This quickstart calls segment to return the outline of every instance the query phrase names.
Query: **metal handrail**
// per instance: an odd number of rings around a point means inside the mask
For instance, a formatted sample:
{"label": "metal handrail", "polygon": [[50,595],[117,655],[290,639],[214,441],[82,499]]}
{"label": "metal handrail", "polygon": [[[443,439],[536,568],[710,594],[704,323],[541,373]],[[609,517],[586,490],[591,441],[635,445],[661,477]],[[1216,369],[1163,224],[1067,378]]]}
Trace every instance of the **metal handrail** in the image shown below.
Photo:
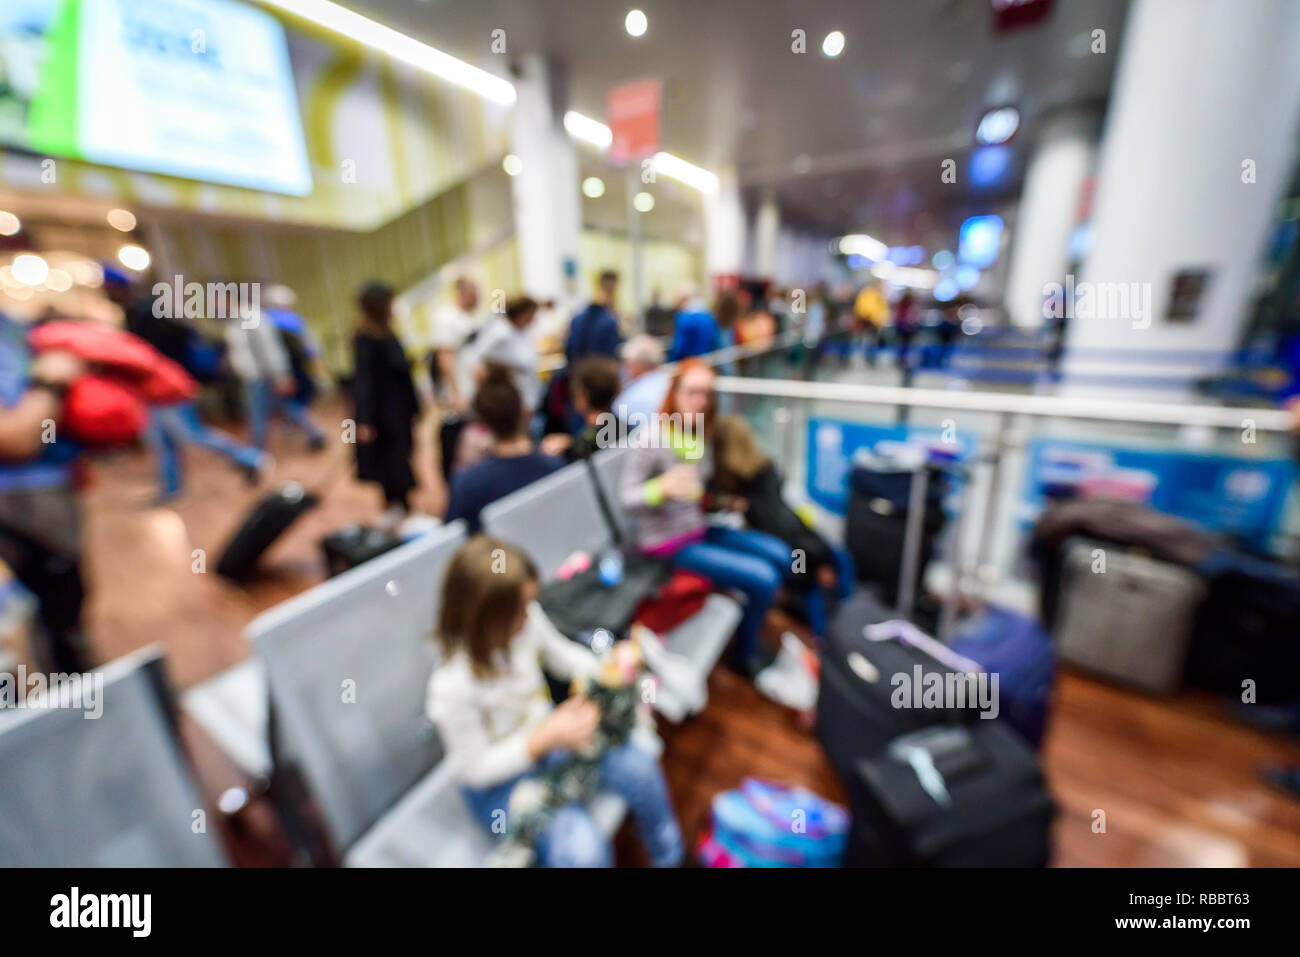
{"label": "metal handrail", "polygon": [[[738,360],[786,350],[801,341],[798,332],[788,332],[758,343],[730,346],[696,357],[709,366],[719,366]],[[539,362],[538,371],[539,375],[552,372],[565,367],[566,363],[563,353],[545,357]],[[678,363],[671,362],[660,365],[659,370],[669,374],[674,372]],[[662,342],[666,337],[658,337]]]}
{"label": "metal handrail", "polygon": [[1293,416],[1287,411],[1274,409],[1134,401],[1080,397],[1029,395],[995,392],[958,391],[897,386],[836,383],[722,376],[717,379],[716,390],[722,393],[863,404],[913,407],[1150,424],[1202,426],[1239,429],[1250,422],[1257,431],[1286,433],[1293,429]]}

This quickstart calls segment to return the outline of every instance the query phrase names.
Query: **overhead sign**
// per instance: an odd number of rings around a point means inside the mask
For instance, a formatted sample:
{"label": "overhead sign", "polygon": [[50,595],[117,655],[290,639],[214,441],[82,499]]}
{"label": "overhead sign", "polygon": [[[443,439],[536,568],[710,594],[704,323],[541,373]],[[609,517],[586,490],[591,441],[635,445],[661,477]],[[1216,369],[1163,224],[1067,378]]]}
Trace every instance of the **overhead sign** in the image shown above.
{"label": "overhead sign", "polygon": [[657,78],[648,78],[620,85],[608,91],[606,105],[607,121],[612,133],[610,157],[613,162],[620,164],[642,159],[660,151],[661,81]]}

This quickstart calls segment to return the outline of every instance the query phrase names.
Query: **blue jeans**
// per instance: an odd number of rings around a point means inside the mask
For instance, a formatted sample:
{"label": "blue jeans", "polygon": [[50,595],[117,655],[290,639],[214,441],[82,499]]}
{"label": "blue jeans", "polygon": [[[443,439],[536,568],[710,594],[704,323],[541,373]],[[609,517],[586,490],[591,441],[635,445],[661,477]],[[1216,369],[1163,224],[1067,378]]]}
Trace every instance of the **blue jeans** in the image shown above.
{"label": "blue jeans", "polygon": [[244,468],[256,467],[262,456],[258,450],[240,443],[225,433],[207,425],[201,420],[196,403],[191,401],[165,406],[151,407],[149,437],[158,454],[160,473],[164,497],[171,497],[179,493],[184,482],[180,451],[184,444],[199,445],[225,456]]}
{"label": "blue jeans", "polygon": [[[603,788],[623,797],[633,815],[653,865],[657,867],[675,867],[683,858],[683,842],[660,767],[656,758],[634,745],[625,745],[608,751],[600,762],[600,778]],[[541,867],[611,867],[613,862],[612,846],[586,808],[578,804],[571,804],[557,810],[549,827],[541,836],[536,849]],[[532,771],[483,789],[462,789],[473,814],[490,829],[507,810],[511,792],[520,781],[533,775]],[[563,759],[563,753],[553,753],[542,760],[549,762]]]}
{"label": "blue jeans", "polygon": [[677,567],[701,575],[720,587],[741,589],[746,598],[746,605],[737,632],[736,656],[741,664],[751,664],[754,659],[763,622],[781,584],[791,572],[792,556],[789,546],[772,535],[756,531],[710,526],[705,540],[687,545],[674,554],[673,560]]}
{"label": "blue jeans", "polygon": [[837,576],[836,587],[832,590],[825,589],[818,583],[808,591],[805,607],[809,627],[815,638],[820,642],[824,640],[827,634],[831,609],[840,601],[848,597],[853,592],[855,577],[855,569],[851,557],[845,549],[833,546],[832,553],[835,559],[835,568]]}
{"label": "blue jeans", "polygon": [[270,417],[278,411],[306,433],[313,443],[323,441],[324,437],[311,419],[306,406],[290,396],[283,396],[275,391],[274,383],[269,380],[257,380],[245,383],[245,397],[252,439],[258,449],[265,449],[267,423]]}

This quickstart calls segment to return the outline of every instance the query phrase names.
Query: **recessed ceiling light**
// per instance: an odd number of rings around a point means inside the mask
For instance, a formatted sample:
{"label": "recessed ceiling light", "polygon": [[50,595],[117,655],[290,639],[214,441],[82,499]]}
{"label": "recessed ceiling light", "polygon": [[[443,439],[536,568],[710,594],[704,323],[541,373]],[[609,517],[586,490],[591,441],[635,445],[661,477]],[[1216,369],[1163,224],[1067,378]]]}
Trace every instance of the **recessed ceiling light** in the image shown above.
{"label": "recessed ceiling light", "polygon": [[1016,134],[1020,121],[1019,111],[1013,106],[1006,106],[987,111],[979,122],[976,133],[976,141],[984,145],[999,145],[1007,142]]}
{"label": "recessed ceiling light", "polygon": [[521,159],[517,156],[513,154],[509,154],[504,157],[502,164],[504,171],[509,175],[513,177],[518,175],[522,172],[523,166]]}
{"label": "recessed ceiling light", "polygon": [[827,34],[822,43],[822,51],[825,56],[833,58],[837,57],[843,52],[845,45],[845,35],[840,31],[836,30]]}
{"label": "recessed ceiling light", "polygon": [[7,211],[0,211],[0,235],[7,236],[15,235],[21,228],[21,222],[17,216]]}
{"label": "recessed ceiling light", "polygon": [[646,32],[648,25],[648,21],[645,13],[638,9],[633,9],[626,14],[625,23],[625,28],[628,34],[634,37],[640,37]]}
{"label": "recessed ceiling light", "polygon": [[25,286],[36,286],[44,282],[49,272],[48,264],[42,257],[32,254],[21,254],[15,258],[12,264],[12,276]]}
{"label": "recessed ceiling light", "polygon": [[146,250],[137,245],[125,245],[118,252],[118,258],[121,263],[131,269],[138,272],[147,269],[151,262],[151,256]]}
{"label": "recessed ceiling light", "polygon": [[109,211],[107,215],[107,222],[114,228],[124,232],[128,232],[134,229],[137,224],[137,220],[134,214],[127,210],[119,208],[116,208]]}
{"label": "recessed ceiling light", "polygon": [[600,198],[605,192],[605,183],[598,177],[592,176],[583,180],[582,187],[582,192],[588,197],[593,199]]}
{"label": "recessed ceiling light", "polygon": [[643,191],[636,194],[633,200],[633,206],[638,212],[647,213],[653,209],[655,205],[655,201],[653,195]]}

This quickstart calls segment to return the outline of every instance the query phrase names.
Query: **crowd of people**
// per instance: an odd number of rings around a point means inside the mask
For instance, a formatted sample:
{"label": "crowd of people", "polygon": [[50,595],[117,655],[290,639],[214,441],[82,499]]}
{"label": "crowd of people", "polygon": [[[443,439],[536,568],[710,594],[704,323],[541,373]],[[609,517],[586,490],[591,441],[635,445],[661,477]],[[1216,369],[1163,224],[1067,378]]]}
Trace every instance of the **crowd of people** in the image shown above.
{"label": "crowd of people", "polygon": [[[436,634],[445,654],[431,681],[428,710],[449,753],[459,757],[466,800],[486,825],[517,785],[538,774],[559,755],[583,750],[597,730],[598,709],[578,695],[552,707],[541,669],[562,677],[592,671],[593,653],[560,634],[537,602],[538,576],[527,555],[482,535],[482,513],[490,504],[606,447],[628,446],[617,503],[632,522],[630,549],[745,597],[728,658],[732,668],[755,680],[778,658],[761,640],[769,611],[781,601],[798,610],[814,639],[824,636],[832,609],[852,587],[853,566],[784,501],[782,477],[743,418],[719,411],[714,354],[732,345],[758,345],[795,330],[813,357],[834,330],[873,356],[888,328],[905,358],[919,325],[919,305],[909,292],[890,304],[874,283],[847,299],[815,286],[799,309],[788,296],[748,287],[724,290],[711,305],[688,283],[675,292],[671,342],[642,333],[627,337],[617,311],[618,275],[601,273],[591,302],[573,316],[563,341],[564,366],[543,379],[535,325],[540,303],[524,295],[508,300],[500,312],[481,314],[479,289],[468,276],[454,281],[451,302],[435,311],[427,362],[447,489],[443,522],[464,521],[471,537],[448,569]],[[103,291],[123,312],[125,328],[202,384],[224,380],[243,400],[247,440],[205,422],[195,394],[149,406],[146,437],[157,457],[161,501],[183,491],[183,449],[194,444],[215,451],[256,484],[273,466],[266,450],[269,424],[276,416],[303,434],[310,451],[327,444],[309,406],[322,389],[319,348],[289,289],[272,286],[259,309],[249,309],[230,284],[214,338],[183,320],[167,317],[124,275],[108,270]],[[36,598],[52,669],[73,673],[93,664],[81,638],[80,520],[75,496],[79,444],[42,440],[42,427],[59,418],[70,389],[88,369],[86,359],[65,350],[30,351],[27,328],[0,316],[0,556]],[[422,367],[396,329],[393,287],[373,281],[358,291],[346,420],[354,423],[356,477],[379,488],[385,505],[379,523],[396,529],[415,509],[417,434],[427,410],[412,371]],[[601,783],[622,796],[637,817],[653,863],[671,866],[683,860],[682,842],[657,761],[630,745],[609,752],[600,765]],[[544,864],[603,864],[612,860],[608,843],[583,808],[573,807],[553,820],[537,846]]]}

